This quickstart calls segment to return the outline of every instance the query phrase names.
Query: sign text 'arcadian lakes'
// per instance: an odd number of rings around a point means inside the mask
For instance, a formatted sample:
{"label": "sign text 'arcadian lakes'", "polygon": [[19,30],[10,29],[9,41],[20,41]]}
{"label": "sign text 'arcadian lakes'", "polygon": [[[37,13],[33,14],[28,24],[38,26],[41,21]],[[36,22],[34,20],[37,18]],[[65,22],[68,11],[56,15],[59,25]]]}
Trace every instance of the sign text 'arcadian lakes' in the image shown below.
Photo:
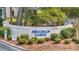
{"label": "sign text 'arcadian lakes'", "polygon": [[34,33],[34,36],[47,36],[47,32],[48,33],[51,31],[49,30],[32,30],[32,33]]}

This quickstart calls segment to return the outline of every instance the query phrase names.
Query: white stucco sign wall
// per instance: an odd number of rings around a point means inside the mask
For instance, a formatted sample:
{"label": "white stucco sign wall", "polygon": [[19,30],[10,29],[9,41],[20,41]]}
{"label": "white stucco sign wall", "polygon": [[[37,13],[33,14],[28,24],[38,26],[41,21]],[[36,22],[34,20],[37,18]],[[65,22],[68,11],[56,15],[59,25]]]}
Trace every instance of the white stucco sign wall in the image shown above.
{"label": "white stucco sign wall", "polygon": [[[62,26],[48,27],[34,27],[22,26],[18,26],[9,24],[7,22],[5,24],[5,21],[3,25],[8,25],[7,24],[9,25],[8,26],[11,30],[12,36],[12,40],[16,40],[17,36],[19,36],[23,34],[28,34],[29,36],[29,38],[34,37],[42,38],[47,37],[51,37],[49,36],[53,33],[60,33],[61,30],[65,28],[72,28],[73,27],[72,24]],[[7,26],[3,26],[5,27]]]}

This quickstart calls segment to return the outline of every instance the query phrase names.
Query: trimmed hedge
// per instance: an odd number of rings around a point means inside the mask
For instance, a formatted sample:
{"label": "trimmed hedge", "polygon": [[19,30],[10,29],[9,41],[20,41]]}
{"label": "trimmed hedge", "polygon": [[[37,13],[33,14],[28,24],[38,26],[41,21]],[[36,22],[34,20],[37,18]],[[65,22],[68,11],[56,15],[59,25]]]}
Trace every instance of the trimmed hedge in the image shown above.
{"label": "trimmed hedge", "polygon": [[39,39],[37,37],[33,37],[30,39],[34,41],[32,42],[35,42]]}
{"label": "trimmed hedge", "polygon": [[46,40],[43,38],[38,38],[38,43],[44,43]]}
{"label": "trimmed hedge", "polygon": [[71,41],[67,39],[66,39],[64,43],[65,44],[70,44]]}
{"label": "trimmed hedge", "polygon": [[19,38],[18,41],[19,44],[25,44],[27,40],[25,39],[27,38]]}
{"label": "trimmed hedge", "polygon": [[27,43],[29,44],[33,44],[35,42],[31,39],[29,39]]}
{"label": "trimmed hedge", "polygon": [[4,37],[4,30],[6,30],[2,27],[0,27],[0,37]]}
{"label": "trimmed hedge", "polygon": [[47,37],[43,38],[47,41],[49,41],[51,39]]}
{"label": "trimmed hedge", "polygon": [[74,36],[76,32],[77,31],[73,28],[68,28],[60,31],[62,32],[59,34],[61,34],[63,38],[70,38]]}
{"label": "trimmed hedge", "polygon": [[61,42],[61,38],[55,38],[54,40],[56,44],[59,44]]}
{"label": "trimmed hedge", "polygon": [[27,34],[23,34],[19,37],[24,38],[26,38],[28,41],[29,36]]}
{"label": "trimmed hedge", "polygon": [[60,35],[56,33],[52,33],[54,34],[51,34],[51,40],[55,41],[56,38],[60,38]]}
{"label": "trimmed hedge", "polygon": [[29,38],[27,34],[22,34],[22,35],[17,37],[17,40],[19,44],[25,44],[28,39]]}
{"label": "trimmed hedge", "polygon": [[76,39],[75,42],[77,44],[79,44],[79,39]]}
{"label": "trimmed hedge", "polygon": [[4,26],[3,25],[3,23],[4,19],[2,18],[0,18],[0,27]]}
{"label": "trimmed hedge", "polygon": [[7,40],[12,40],[12,35],[8,35]]}

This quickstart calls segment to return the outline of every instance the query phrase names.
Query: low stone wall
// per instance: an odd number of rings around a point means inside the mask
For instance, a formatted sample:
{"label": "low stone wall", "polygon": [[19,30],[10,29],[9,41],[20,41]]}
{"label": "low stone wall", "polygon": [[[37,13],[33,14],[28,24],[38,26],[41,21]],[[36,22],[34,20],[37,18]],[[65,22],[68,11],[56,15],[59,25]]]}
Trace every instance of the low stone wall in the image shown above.
{"label": "low stone wall", "polygon": [[4,21],[3,24],[4,27],[9,27],[11,30],[12,36],[12,40],[16,40],[17,36],[19,36],[23,34],[28,34],[29,36],[29,38],[34,37],[42,38],[47,37],[51,37],[49,36],[53,33],[60,33],[61,30],[65,28],[72,28],[73,27],[72,24],[70,24],[62,26],[58,26],[46,27],[36,27],[26,26],[22,26],[12,25],[10,24],[6,21]]}

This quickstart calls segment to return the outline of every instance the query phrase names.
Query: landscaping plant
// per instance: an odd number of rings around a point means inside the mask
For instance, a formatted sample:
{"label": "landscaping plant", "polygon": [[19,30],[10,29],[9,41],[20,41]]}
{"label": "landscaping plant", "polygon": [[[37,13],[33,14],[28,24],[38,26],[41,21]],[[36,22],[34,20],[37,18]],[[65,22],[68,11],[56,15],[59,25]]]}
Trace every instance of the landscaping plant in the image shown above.
{"label": "landscaping plant", "polygon": [[60,35],[56,33],[52,33],[54,34],[51,34],[51,40],[55,41],[56,38],[60,38]]}
{"label": "landscaping plant", "polygon": [[71,41],[67,39],[64,41],[64,44],[70,44]]}
{"label": "landscaping plant", "polygon": [[29,37],[27,34],[22,34],[20,37],[22,38],[26,38],[28,41]]}
{"label": "landscaping plant", "polygon": [[25,44],[27,41],[29,37],[27,36],[29,35],[24,34],[22,35],[17,37],[17,40],[19,44]]}
{"label": "landscaping plant", "polygon": [[73,42],[77,40],[76,36],[75,38],[74,36],[72,39]]}
{"label": "landscaping plant", "polygon": [[61,34],[63,37],[64,38],[72,38],[72,37],[76,32],[77,31],[73,28],[67,28],[63,30],[61,30]]}
{"label": "landscaping plant", "polygon": [[56,44],[59,44],[61,42],[61,38],[55,38],[54,40]]}
{"label": "landscaping plant", "polygon": [[27,43],[29,44],[33,44],[34,41],[31,39],[29,39]]}
{"label": "landscaping plant", "polygon": [[32,42],[36,42],[38,38],[37,37],[33,37],[30,39],[34,41]]}
{"label": "landscaping plant", "polygon": [[38,43],[44,43],[45,41],[45,39],[43,38],[38,38]]}
{"label": "landscaping plant", "polygon": [[78,44],[79,44],[79,39],[76,39],[75,43]]}
{"label": "landscaping plant", "polygon": [[47,37],[43,38],[47,41],[49,41],[51,39]]}
{"label": "landscaping plant", "polygon": [[12,40],[12,35],[8,35],[7,38],[7,40]]}
{"label": "landscaping plant", "polygon": [[4,26],[3,25],[3,21],[4,19],[0,17],[0,27]]}
{"label": "landscaping plant", "polygon": [[25,44],[27,40],[26,38],[19,38],[18,41],[19,44]]}
{"label": "landscaping plant", "polygon": [[0,27],[0,37],[4,37],[4,28],[2,27]]}

